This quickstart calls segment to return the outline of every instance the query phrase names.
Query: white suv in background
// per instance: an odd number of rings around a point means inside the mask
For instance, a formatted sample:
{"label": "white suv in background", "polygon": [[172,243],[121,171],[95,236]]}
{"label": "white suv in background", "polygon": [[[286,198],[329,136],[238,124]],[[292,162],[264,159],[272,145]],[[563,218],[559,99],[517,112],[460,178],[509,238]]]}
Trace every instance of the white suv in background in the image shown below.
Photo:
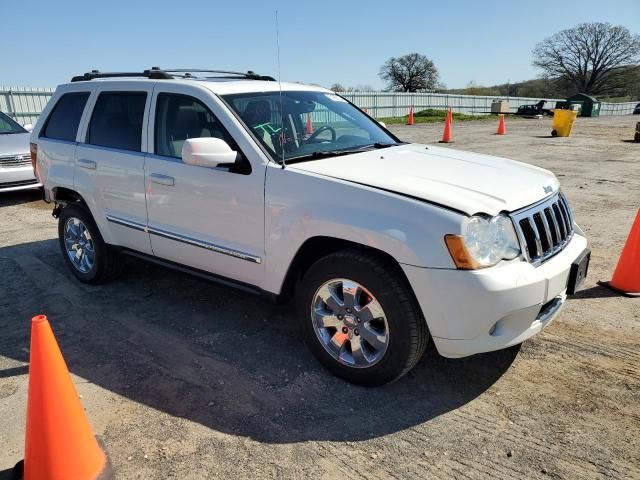
{"label": "white suv in background", "polygon": [[328,369],[347,380],[364,385],[379,385],[398,379],[419,361],[431,336],[438,351],[446,357],[461,357],[518,344],[548,326],[585,276],[589,259],[586,237],[573,220],[571,210],[555,176],[544,169],[504,159],[432,146],[404,143],[362,111],[338,95],[323,88],[279,82],[259,75],[197,70],[161,70],[156,68],[140,73],[88,73],[58,87],[32,134],[32,146],[47,201],[55,203],[61,251],[73,274],[82,282],[103,283],[120,271],[123,254],[134,255],[275,298],[296,300],[300,325],[310,349]]}

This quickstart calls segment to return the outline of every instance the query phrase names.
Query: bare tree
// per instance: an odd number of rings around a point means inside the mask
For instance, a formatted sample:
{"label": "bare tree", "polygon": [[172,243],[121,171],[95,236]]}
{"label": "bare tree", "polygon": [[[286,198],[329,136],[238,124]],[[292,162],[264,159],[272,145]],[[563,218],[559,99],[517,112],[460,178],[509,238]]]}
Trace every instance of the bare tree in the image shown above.
{"label": "bare tree", "polygon": [[346,88],[342,85],[339,83],[335,83],[329,88],[334,92],[345,92],[346,90]]}
{"label": "bare tree", "polygon": [[432,60],[423,55],[416,53],[412,53],[399,57],[393,57],[387,60],[381,68],[379,74],[380,77],[387,82],[389,90],[404,92],[415,92],[433,90],[439,85],[438,81],[439,77],[438,71]]}
{"label": "bare tree", "polygon": [[543,70],[547,77],[555,78],[570,85],[576,91],[595,95],[605,93],[623,86],[626,76],[619,74],[640,61],[640,36],[632,34],[628,29],[622,26],[614,26],[608,23],[582,23],[572,28],[561,31],[539,43],[533,51],[534,60],[533,65]]}
{"label": "bare tree", "polygon": [[362,92],[369,92],[374,91],[373,87],[367,84],[357,84],[354,86],[352,86],[348,88],[347,87],[347,91]]}

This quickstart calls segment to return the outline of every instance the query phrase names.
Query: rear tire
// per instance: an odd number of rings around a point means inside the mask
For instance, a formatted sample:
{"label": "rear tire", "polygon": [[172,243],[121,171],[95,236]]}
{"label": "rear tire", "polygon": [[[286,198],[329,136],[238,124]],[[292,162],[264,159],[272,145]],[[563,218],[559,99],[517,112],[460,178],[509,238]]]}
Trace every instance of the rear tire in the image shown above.
{"label": "rear tire", "polygon": [[65,206],[59,213],[58,224],[59,244],[65,263],[77,279],[84,283],[93,284],[105,283],[116,277],[121,273],[123,266],[123,258],[116,248],[105,243],[91,215],[87,209],[79,205],[73,205]]}
{"label": "rear tire", "polygon": [[382,385],[395,381],[408,372],[421,358],[425,350],[429,336],[427,326],[408,283],[395,262],[369,253],[356,250],[345,250],[323,257],[311,266],[304,275],[297,293],[298,313],[305,341],[314,355],[326,368],[337,376],[355,384],[371,387]]}

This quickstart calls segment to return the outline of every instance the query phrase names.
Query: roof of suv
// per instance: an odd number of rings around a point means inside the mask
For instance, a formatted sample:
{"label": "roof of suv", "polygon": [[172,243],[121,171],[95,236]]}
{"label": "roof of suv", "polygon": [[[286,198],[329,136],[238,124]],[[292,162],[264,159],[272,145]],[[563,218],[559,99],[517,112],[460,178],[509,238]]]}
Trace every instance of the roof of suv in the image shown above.
{"label": "roof of suv", "polygon": [[[205,87],[216,94],[227,94],[261,92],[288,91],[298,91],[302,90],[309,91],[332,92],[322,87],[298,83],[278,82],[271,77],[258,75],[250,71],[246,73],[220,71],[192,70],[162,70],[155,67],[143,72],[128,73],[124,72],[104,73],[95,70],[72,78],[71,83],[80,82],[142,82],[191,84]],[[220,74],[224,76],[202,77],[193,75],[186,72],[192,72],[210,74]],[[174,72],[179,72],[178,76]]]}
{"label": "roof of suv", "polygon": [[282,91],[316,91],[328,93],[335,93],[323,87],[299,83],[284,82],[280,83],[271,81],[247,80],[241,79],[235,80],[223,79],[225,80],[211,79],[184,79],[180,78],[164,80],[120,77],[121,78],[95,79],[86,82],[88,83],[97,82],[103,83],[132,82],[150,82],[163,84],[168,83],[173,83],[199,85],[204,87],[216,94],[222,95],[240,93],[265,92],[275,92],[279,91],[281,86]]}

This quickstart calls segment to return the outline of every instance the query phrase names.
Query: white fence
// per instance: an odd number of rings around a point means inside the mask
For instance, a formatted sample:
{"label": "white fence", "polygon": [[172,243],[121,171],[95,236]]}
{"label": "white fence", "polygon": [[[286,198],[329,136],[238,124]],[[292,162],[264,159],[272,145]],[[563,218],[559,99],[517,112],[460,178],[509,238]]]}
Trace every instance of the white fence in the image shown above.
{"label": "white fence", "polygon": [[[427,108],[438,109],[447,109],[451,107],[455,112],[473,115],[482,115],[490,112],[492,102],[496,100],[508,100],[511,112],[515,112],[520,105],[533,104],[539,102],[540,98],[489,96],[455,95],[431,93],[360,92],[341,92],[343,96],[361,108],[366,108],[369,114],[377,118],[406,116],[411,106],[416,112]],[[50,88],[0,87],[0,111],[6,113],[21,124],[34,123],[52,95],[54,90]],[[601,102],[600,115],[624,115],[631,114],[637,102],[615,103]],[[549,103],[546,107],[553,108],[556,102],[563,99],[556,99],[544,98]]]}
{"label": "white fence", "polygon": [[[419,111],[427,108],[436,109],[446,109],[451,108],[457,113],[472,115],[481,115],[490,113],[492,102],[498,100],[508,100],[511,112],[515,112],[518,106],[537,103],[542,98],[487,96],[457,95],[432,93],[407,93],[385,92],[341,92],[340,94],[361,108],[367,108],[369,114],[377,118],[392,117],[398,117],[407,115],[410,107],[414,107],[414,111]],[[559,99],[544,98],[549,103],[548,107],[552,108]]]}
{"label": "white fence", "polygon": [[601,105],[600,116],[623,115],[628,115],[633,114],[634,109],[640,102],[626,102],[618,103],[602,102]]}
{"label": "white fence", "polygon": [[10,88],[0,87],[0,111],[7,114],[21,124],[35,123],[41,112],[53,94],[54,89],[46,88],[35,88],[13,87]]}
{"label": "white fence", "polygon": [[[369,114],[377,118],[406,116],[411,106],[416,112],[427,108],[438,109],[447,109],[451,107],[454,112],[475,115],[490,114],[492,102],[498,100],[508,100],[511,112],[516,112],[518,107],[522,105],[534,104],[542,100],[548,101],[546,108],[555,108],[555,103],[565,99],[491,96],[454,95],[448,94],[426,93],[367,92],[341,92],[340,94],[361,108],[367,108]],[[600,116],[632,114],[635,106],[640,102],[613,103],[601,102]]]}

